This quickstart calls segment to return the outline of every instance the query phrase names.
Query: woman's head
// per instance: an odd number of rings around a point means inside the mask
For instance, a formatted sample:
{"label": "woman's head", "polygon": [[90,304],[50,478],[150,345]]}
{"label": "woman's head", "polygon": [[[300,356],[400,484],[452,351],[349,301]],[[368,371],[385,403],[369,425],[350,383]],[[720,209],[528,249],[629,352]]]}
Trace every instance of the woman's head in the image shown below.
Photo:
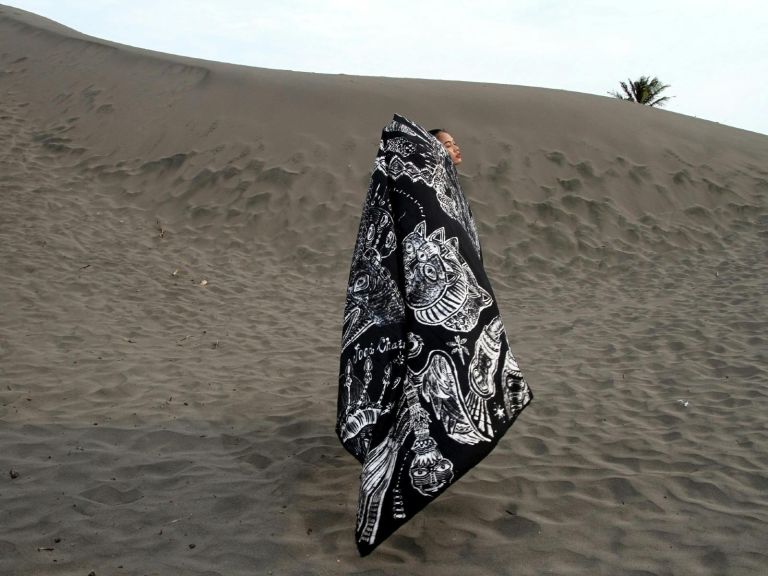
{"label": "woman's head", "polygon": [[462,160],[460,148],[451,135],[443,129],[433,129],[428,132],[433,135],[439,140],[448,153],[455,165],[460,164]]}

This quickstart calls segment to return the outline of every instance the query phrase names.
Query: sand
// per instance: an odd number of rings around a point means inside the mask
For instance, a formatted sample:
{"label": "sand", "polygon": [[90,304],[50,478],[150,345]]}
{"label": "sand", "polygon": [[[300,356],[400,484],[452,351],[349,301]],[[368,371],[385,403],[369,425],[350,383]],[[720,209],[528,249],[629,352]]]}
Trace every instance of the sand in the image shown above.
{"label": "sand", "polygon": [[[768,136],[599,96],[516,86],[310,74],[234,66],[150,52],[91,38],[27,12],[0,7],[0,575],[156,575],[317,574],[398,575],[759,575],[768,563],[768,361],[767,357]],[[353,539],[359,467],[334,437],[338,359],[344,291],[357,224],[381,129],[395,113],[450,130],[462,146],[461,179],[477,220],[489,272],[514,350],[537,397],[493,454],[366,559],[358,558]]]}

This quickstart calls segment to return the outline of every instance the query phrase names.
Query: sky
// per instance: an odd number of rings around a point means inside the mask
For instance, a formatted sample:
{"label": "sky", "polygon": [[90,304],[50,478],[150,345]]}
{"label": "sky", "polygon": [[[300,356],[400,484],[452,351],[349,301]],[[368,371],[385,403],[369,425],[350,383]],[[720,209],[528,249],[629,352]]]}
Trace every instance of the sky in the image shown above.
{"label": "sky", "polygon": [[672,97],[665,109],[768,135],[768,91],[765,86],[768,69],[768,3],[763,0],[648,0],[638,3],[597,0],[483,0],[479,1],[433,0],[220,0],[214,1],[165,0],[0,0],[13,6],[44,16],[89,35],[138,47],[192,57],[260,67],[313,72],[473,81],[545,87],[608,96],[608,92],[620,89],[619,82],[648,75],[671,86],[663,93]]}

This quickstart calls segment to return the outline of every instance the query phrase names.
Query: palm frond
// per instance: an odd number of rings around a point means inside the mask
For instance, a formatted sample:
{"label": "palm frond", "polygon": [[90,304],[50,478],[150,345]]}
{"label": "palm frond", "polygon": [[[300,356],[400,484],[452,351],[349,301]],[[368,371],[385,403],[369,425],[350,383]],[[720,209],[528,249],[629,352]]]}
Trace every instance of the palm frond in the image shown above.
{"label": "palm frond", "polygon": [[671,98],[667,96],[660,97],[660,94],[671,86],[663,84],[657,77],[641,76],[636,80],[628,79],[627,82],[620,81],[620,85],[623,91],[623,95],[617,91],[609,92],[610,95],[623,100],[628,100],[645,105],[652,106],[661,106]]}

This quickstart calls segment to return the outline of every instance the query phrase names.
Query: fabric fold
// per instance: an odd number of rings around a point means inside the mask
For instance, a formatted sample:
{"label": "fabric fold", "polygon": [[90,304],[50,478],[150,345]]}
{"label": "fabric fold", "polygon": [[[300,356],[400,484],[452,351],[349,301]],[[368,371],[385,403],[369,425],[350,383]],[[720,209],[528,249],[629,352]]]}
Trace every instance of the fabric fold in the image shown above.
{"label": "fabric fold", "polygon": [[510,348],[491,286],[483,267],[480,243],[470,209],[460,188],[456,168],[438,140],[417,124],[397,114],[383,131],[353,253],[344,313],[336,432],[344,446],[362,465],[356,532],[357,545],[362,556],[367,554],[482,459],[491,451],[533,397]]}

